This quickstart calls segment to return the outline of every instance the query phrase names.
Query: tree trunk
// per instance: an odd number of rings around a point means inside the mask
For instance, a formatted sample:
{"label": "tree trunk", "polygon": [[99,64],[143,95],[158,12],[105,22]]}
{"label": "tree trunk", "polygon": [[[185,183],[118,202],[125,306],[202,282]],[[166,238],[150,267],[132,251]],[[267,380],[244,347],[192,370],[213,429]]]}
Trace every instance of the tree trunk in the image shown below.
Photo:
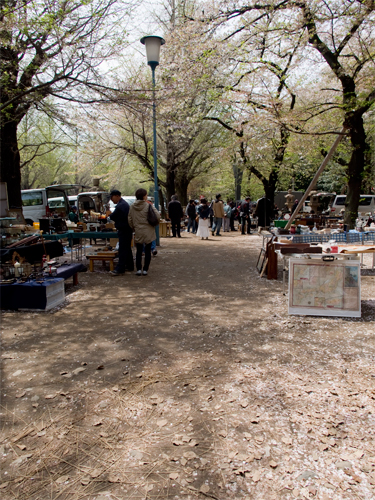
{"label": "tree trunk", "polygon": [[183,178],[176,180],[176,193],[180,202],[181,202],[182,206],[186,206],[188,204],[188,200],[187,191],[189,185],[189,181],[184,177]]}
{"label": "tree trunk", "polygon": [[166,176],[166,187],[167,205],[171,201],[171,197],[174,193],[175,195],[175,186],[174,173],[167,171]]}
{"label": "tree trunk", "polygon": [[235,182],[235,200],[236,202],[241,200],[242,178],[243,180],[243,169],[239,167],[238,163],[233,163],[232,169],[233,169],[234,178]]}
{"label": "tree trunk", "polygon": [[365,165],[365,155],[368,148],[366,141],[366,134],[364,128],[362,116],[359,116],[354,113],[346,117],[345,123],[347,124],[353,150],[349,163],[347,171],[348,179],[348,189],[345,206],[345,210],[344,223],[351,229],[355,228],[355,222],[358,216],[358,206],[361,193],[362,177]]}
{"label": "tree trunk", "polygon": [[265,194],[266,198],[268,198],[271,202],[273,207],[274,203],[274,200],[276,188],[276,184],[278,180],[278,171],[273,170],[270,175],[267,183],[265,184],[264,182]]}
{"label": "tree trunk", "polygon": [[9,204],[9,208],[22,208],[21,191],[20,153],[19,155],[17,136],[17,122],[13,121],[10,121],[2,125],[1,132],[1,160],[0,177],[1,181],[7,183],[8,196]]}

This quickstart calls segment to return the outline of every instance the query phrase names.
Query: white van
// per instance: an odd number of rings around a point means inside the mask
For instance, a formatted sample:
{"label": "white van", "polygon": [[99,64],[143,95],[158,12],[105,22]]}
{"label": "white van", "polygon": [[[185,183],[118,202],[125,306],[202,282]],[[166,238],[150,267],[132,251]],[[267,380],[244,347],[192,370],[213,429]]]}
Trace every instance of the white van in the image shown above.
{"label": "white van", "polygon": [[65,190],[73,186],[69,185],[55,185],[44,188],[22,190],[21,194],[23,210],[23,214],[27,224],[31,225],[35,222],[39,222],[39,219],[46,216],[52,216],[56,214],[60,217],[65,218],[68,216],[69,210],[69,201]]}
{"label": "white van", "polygon": [[[369,212],[373,213],[375,210],[375,195],[360,195],[358,210],[359,214],[364,215]],[[336,195],[335,199],[331,208],[331,215],[339,216],[341,209],[345,210],[346,195]]]}
{"label": "white van", "polygon": [[[129,206],[133,204],[136,200],[136,197],[134,196],[122,196],[122,200],[123,198],[129,205]],[[109,205],[111,213],[112,212],[113,212],[116,206],[110,199]],[[152,197],[148,197],[148,201],[151,201],[153,204],[154,202],[154,198]]]}

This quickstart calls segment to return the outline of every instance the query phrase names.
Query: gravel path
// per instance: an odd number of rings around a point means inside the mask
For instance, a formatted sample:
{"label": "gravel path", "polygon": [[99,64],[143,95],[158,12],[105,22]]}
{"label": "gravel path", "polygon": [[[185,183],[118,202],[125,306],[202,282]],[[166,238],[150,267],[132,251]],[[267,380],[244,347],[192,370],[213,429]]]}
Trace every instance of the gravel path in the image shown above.
{"label": "gravel path", "polygon": [[262,240],[258,235],[244,236],[230,232],[204,242],[185,232],[181,239],[164,239],[147,277],[130,274],[115,279],[99,268],[95,273],[80,274],[80,287],[68,286],[66,305],[48,313],[4,312],[2,316],[1,435],[1,470],[0,493],[2,500],[215,499],[375,499],[375,341],[375,272],[370,270],[371,257],[365,256],[366,267],[362,273],[362,315],[361,319],[288,316],[287,299],[282,293],[281,271],[278,282],[260,278],[255,266]]}

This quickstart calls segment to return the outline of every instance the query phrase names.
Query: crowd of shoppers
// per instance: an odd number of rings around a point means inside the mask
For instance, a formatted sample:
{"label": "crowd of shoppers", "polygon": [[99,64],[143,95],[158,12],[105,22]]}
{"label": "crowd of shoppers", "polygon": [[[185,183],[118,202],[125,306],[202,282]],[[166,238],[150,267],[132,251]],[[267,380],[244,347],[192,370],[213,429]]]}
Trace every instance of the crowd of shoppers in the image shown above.
{"label": "crowd of shoppers", "polygon": [[[172,236],[181,238],[181,221],[187,217],[187,232],[191,231],[203,240],[208,239],[210,235],[220,237],[222,232],[236,231],[234,220],[238,220],[238,226],[242,234],[251,234],[251,223],[252,217],[258,217],[259,225],[268,226],[273,215],[275,209],[266,197],[261,198],[257,204],[251,202],[250,197],[246,197],[244,201],[237,206],[233,200],[228,200],[224,204],[221,194],[217,194],[214,200],[209,204],[206,198],[202,197],[199,201],[191,199],[186,208],[185,213],[177,196],[173,195],[168,205],[168,216],[171,222]],[[147,191],[141,188],[135,192],[136,200],[131,206],[121,197],[121,192],[117,190],[111,191],[111,200],[117,206],[109,218],[114,221],[119,237],[119,259],[115,270],[110,273],[114,276],[118,276],[134,269],[134,264],[131,246],[133,235],[136,249],[136,276],[147,275],[151,260],[151,254],[157,255],[155,226],[160,219],[160,214],[147,198]],[[153,223],[149,218],[154,218]]]}

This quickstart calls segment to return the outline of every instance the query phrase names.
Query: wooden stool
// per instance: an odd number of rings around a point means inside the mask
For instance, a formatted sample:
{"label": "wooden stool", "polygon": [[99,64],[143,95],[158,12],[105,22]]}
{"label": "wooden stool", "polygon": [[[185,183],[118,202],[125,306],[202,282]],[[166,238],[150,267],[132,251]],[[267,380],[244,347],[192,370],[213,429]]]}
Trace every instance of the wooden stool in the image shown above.
{"label": "wooden stool", "polygon": [[94,272],[94,261],[102,260],[103,266],[105,266],[105,261],[109,261],[110,268],[110,272],[114,270],[114,259],[117,255],[117,252],[116,254],[104,256],[98,255],[88,255],[87,257],[89,260],[89,268],[90,272]]}

